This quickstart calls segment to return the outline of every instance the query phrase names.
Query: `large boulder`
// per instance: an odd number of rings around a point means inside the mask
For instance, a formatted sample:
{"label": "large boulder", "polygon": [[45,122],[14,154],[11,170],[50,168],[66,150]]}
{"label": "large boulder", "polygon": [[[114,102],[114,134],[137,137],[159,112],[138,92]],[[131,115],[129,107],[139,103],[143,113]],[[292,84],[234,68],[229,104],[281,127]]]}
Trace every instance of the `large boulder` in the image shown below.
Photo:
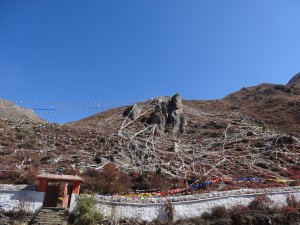
{"label": "large boulder", "polygon": [[168,120],[167,107],[165,103],[163,102],[160,104],[156,105],[155,110],[155,112],[153,112],[149,120],[150,122],[150,124],[157,124],[160,129],[163,130],[165,129],[166,124]]}
{"label": "large boulder", "polygon": [[127,107],[123,112],[123,116],[127,116],[132,119],[135,119],[139,117],[141,113],[142,110],[141,109],[138,104],[134,104],[134,105]]}
{"label": "large boulder", "polygon": [[168,107],[168,112],[171,113],[174,111],[178,110],[182,111],[182,100],[181,96],[177,93],[173,96],[172,96],[169,102]]}
{"label": "large boulder", "polygon": [[169,116],[169,124],[171,124],[173,128],[173,133],[178,133],[180,131],[181,121],[182,116],[179,112],[175,111],[173,111]]}
{"label": "large boulder", "polygon": [[173,130],[173,134],[175,134],[179,132],[184,133],[186,125],[186,121],[184,116],[183,113],[183,109],[182,100],[181,96],[177,93],[168,100],[157,104],[154,112],[149,119],[150,123],[159,125],[160,129],[164,130],[166,125],[171,125],[171,126]]}
{"label": "large boulder", "polygon": [[287,84],[287,85],[292,86],[299,84],[300,84],[300,73],[296,74]]}
{"label": "large boulder", "polygon": [[186,121],[183,115],[183,107],[182,100],[181,96],[177,93],[173,96],[172,96],[168,104],[168,123],[172,126],[173,130],[173,134],[177,133],[179,132],[184,133],[186,124]]}
{"label": "large boulder", "polygon": [[300,73],[299,73],[295,75],[287,84],[288,87],[292,88],[292,91],[294,95],[300,95]]}

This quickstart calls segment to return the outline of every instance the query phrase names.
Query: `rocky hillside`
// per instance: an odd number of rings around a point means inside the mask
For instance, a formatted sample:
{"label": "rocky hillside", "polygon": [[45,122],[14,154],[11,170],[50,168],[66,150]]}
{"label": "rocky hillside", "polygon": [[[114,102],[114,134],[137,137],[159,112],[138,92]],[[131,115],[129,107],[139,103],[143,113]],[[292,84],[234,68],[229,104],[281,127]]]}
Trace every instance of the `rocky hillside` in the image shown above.
{"label": "rocky hillside", "polygon": [[[127,107],[115,108],[95,115],[73,123],[62,125],[44,122],[34,117],[24,120],[9,116],[0,118],[0,142],[1,182],[31,182],[35,174],[46,170],[52,172],[61,167],[65,168],[65,173],[71,174],[80,173],[87,180],[85,188],[100,192],[120,192],[132,189],[169,188],[186,186],[187,183],[219,177],[259,177],[285,179],[300,179],[300,136],[299,117],[300,101],[299,75],[297,75],[286,85],[262,84],[254,87],[244,88],[219,100],[208,101],[194,100],[182,100],[179,94],[169,97],[159,97]],[[247,183],[224,182],[213,188],[222,190],[236,188],[240,186],[272,186],[281,184],[271,182],[257,184]]]}
{"label": "rocky hillside", "polygon": [[14,121],[26,121],[43,122],[43,118],[42,120],[37,114],[35,114],[33,110],[20,107],[6,100],[0,98],[0,119],[2,119]]}

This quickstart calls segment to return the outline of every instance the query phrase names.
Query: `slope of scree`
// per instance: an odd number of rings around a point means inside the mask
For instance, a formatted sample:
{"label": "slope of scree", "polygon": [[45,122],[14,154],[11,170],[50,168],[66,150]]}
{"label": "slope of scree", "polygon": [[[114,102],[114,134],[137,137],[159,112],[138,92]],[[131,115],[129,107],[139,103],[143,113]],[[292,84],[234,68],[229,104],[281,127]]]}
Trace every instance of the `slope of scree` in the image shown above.
{"label": "slope of scree", "polygon": [[[85,188],[91,190],[104,193],[127,191],[131,189],[150,188],[164,188],[183,187],[188,183],[218,177],[259,177],[300,179],[300,164],[299,119],[298,115],[300,100],[297,88],[285,85],[262,84],[258,86],[245,88],[220,100],[208,101],[182,100],[178,93],[172,97],[160,97],[136,104],[132,106],[116,108],[73,123],[62,125],[48,123],[0,119],[0,142],[1,182],[30,182],[34,180],[34,175],[43,171],[54,172],[60,167],[64,167],[68,174],[81,174],[86,180]],[[279,183],[243,183],[225,182],[212,188],[222,190],[240,187],[273,186]]]}
{"label": "slope of scree", "polygon": [[44,120],[39,117],[33,110],[20,107],[16,105],[9,101],[2,99],[0,99],[0,119],[9,120],[20,121],[25,120],[35,122],[43,122]]}

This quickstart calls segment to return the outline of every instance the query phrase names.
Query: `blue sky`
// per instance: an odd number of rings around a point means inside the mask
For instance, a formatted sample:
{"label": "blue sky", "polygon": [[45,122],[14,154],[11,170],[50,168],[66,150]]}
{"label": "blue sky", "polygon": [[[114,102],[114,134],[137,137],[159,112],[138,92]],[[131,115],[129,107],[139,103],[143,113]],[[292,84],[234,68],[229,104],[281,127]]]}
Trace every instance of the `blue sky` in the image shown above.
{"label": "blue sky", "polygon": [[[60,112],[41,116],[51,121],[61,123],[78,119],[98,112],[88,108],[98,107],[103,102],[110,102],[108,107],[127,104],[130,102],[160,96],[172,95],[178,91],[184,99],[213,99],[220,98],[243,87],[252,86],[262,83],[287,83],[290,78],[300,71],[300,13],[300,0],[251,0],[246,1],[236,0],[179,0],[92,0],[88,1],[66,0],[62,1],[54,0],[39,1],[35,0],[0,0],[0,98],[26,101],[18,104],[29,107],[71,110],[75,108],[88,110],[81,112]],[[83,103],[87,101],[97,102],[98,105]],[[64,101],[68,104],[53,104]],[[35,105],[27,101],[37,101]]]}

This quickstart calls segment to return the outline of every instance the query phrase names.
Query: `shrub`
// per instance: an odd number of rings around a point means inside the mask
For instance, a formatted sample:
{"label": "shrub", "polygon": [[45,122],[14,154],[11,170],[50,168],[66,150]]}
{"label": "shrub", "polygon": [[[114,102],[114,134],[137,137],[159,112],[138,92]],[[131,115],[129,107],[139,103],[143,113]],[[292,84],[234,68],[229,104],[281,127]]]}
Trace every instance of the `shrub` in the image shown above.
{"label": "shrub", "polygon": [[300,208],[300,201],[298,200],[297,199],[294,195],[288,195],[286,198],[287,207],[288,206],[295,208]]}
{"label": "shrub", "polygon": [[214,218],[229,218],[229,214],[227,210],[224,206],[217,206],[213,208],[212,207],[211,213],[211,217]]}
{"label": "shrub", "polygon": [[28,217],[28,213],[26,211],[22,210],[10,210],[12,211],[4,212],[3,214],[8,217],[11,218],[9,219],[15,222],[12,224],[27,224]]}
{"label": "shrub", "polygon": [[289,184],[289,186],[298,186],[300,183],[299,181],[291,181]]}
{"label": "shrub", "polygon": [[230,209],[232,213],[233,212],[237,212],[246,211],[248,210],[248,207],[244,205],[238,204],[234,206]]}
{"label": "shrub", "polygon": [[86,195],[83,195],[83,197],[78,198],[77,203],[77,205],[75,209],[75,224],[82,225],[86,225],[97,224],[97,220],[98,222],[100,220],[102,216],[101,216],[100,212],[97,211],[96,206],[96,200],[90,196]]}
{"label": "shrub", "polygon": [[102,171],[98,171],[91,169],[87,170],[84,174],[82,174],[86,182],[82,185],[82,190],[83,192],[87,191],[91,191],[96,193],[109,194],[119,193],[126,192],[131,189],[132,185],[132,180],[130,176],[126,173],[124,171],[120,171],[114,164],[110,163],[104,167]]}
{"label": "shrub", "polygon": [[254,210],[256,210],[265,211],[270,209],[273,202],[267,195],[258,195],[249,203],[248,208]]}
{"label": "shrub", "polygon": [[204,212],[203,214],[202,212],[201,218],[205,220],[210,220],[211,218],[211,214],[208,212]]}

